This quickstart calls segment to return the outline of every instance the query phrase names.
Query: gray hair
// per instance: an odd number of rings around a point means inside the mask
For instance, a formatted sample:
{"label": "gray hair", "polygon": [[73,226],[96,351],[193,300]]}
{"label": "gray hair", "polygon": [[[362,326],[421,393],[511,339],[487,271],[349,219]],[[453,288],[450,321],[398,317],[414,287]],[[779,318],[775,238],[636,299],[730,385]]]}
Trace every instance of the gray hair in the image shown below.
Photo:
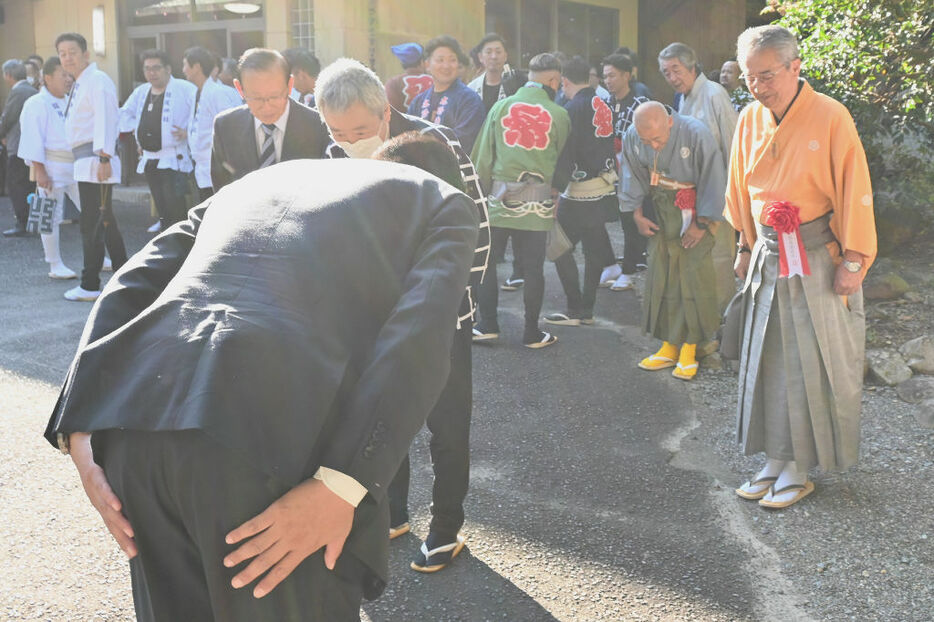
{"label": "gray hair", "polygon": [[27,79],[27,74],[25,65],[20,59],[12,59],[5,61],[2,65],[2,73],[17,81]]}
{"label": "gray hair", "polygon": [[378,76],[370,69],[358,61],[350,58],[340,58],[323,69],[318,76],[315,86],[315,96],[316,104],[320,109],[341,112],[346,110],[357,102],[362,103],[373,115],[382,116],[388,103],[384,87]]}
{"label": "gray hair", "polygon": [[695,51],[690,47],[685,44],[678,42],[674,42],[665,47],[658,55],[658,60],[660,67],[663,61],[677,59],[687,70],[693,70],[697,64],[697,57]]}
{"label": "gray hair", "polygon": [[737,59],[742,70],[746,72],[746,60],[749,55],[765,49],[770,49],[776,52],[781,62],[786,65],[799,57],[797,40],[794,34],[786,28],[776,25],[766,25],[747,29],[737,39]]}

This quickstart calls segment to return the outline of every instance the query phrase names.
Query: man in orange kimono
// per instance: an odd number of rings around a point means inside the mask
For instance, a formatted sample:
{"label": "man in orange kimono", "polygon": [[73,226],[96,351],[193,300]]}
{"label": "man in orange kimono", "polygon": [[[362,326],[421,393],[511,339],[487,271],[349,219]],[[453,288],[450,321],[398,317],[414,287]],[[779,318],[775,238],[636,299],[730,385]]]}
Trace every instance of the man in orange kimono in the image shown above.
{"label": "man in orange kimono", "polygon": [[846,469],[857,461],[865,337],[865,324],[861,283],[877,252],[871,185],[865,155],[850,114],[842,104],[813,90],[799,75],[801,64],[794,35],[785,28],[770,25],[747,30],[738,39],[738,59],[755,101],[742,111],[732,145],[725,216],[741,234],[735,272],[745,281],[741,310],[738,438],[748,456],[763,451],[768,459],[764,468],[735,492],[745,499],[757,499],[764,507],[781,508],[797,502],[815,489],[807,476],[808,469],[819,466],[825,470]]}

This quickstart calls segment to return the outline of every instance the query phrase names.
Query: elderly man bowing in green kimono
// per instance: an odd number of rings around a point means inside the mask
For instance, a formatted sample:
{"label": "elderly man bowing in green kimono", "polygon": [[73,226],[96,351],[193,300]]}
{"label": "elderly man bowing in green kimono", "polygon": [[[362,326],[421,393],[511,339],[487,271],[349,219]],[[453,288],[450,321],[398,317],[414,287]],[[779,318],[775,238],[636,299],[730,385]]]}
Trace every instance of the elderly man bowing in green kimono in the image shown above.
{"label": "elderly man bowing in green kimono", "polygon": [[[691,380],[697,373],[696,344],[715,332],[720,320],[712,252],[716,227],[722,226],[726,175],[720,148],[710,131],[696,119],[670,112],[659,102],[645,102],[636,109],[633,123],[624,136],[621,156],[622,164],[619,191],[621,210],[632,212],[640,233],[648,238],[649,266],[643,298],[643,329],[663,341],[662,348],[639,363],[640,368],[653,371],[674,367],[673,377]],[[648,195],[654,202],[658,221],[654,222],[642,215],[642,201]]]}

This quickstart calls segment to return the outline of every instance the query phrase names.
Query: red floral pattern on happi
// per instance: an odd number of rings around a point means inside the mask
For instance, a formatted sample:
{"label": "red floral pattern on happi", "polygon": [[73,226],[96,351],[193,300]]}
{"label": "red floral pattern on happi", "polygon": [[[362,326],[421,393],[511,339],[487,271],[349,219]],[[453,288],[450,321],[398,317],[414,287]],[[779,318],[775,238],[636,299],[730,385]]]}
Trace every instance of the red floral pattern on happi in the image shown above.
{"label": "red floral pattern on happi", "polygon": [[418,95],[427,90],[433,85],[433,80],[431,76],[427,74],[419,75],[407,75],[403,77],[403,81],[404,85],[402,91],[404,95],[404,105],[407,107]]}
{"label": "red floral pattern on happi", "polygon": [[614,132],[613,121],[613,114],[611,110],[604,100],[597,96],[593,96],[591,104],[594,111],[592,125],[593,123],[595,137],[602,138],[611,136]]}
{"label": "red floral pattern on happi", "polygon": [[502,118],[500,123],[504,129],[503,139],[506,145],[511,147],[518,146],[527,150],[543,150],[547,148],[550,142],[550,132],[552,124],[552,116],[543,106],[516,102],[511,105],[506,115]]}
{"label": "red floral pattern on happi", "polygon": [[764,224],[771,227],[781,234],[793,233],[799,229],[801,223],[799,213],[799,208],[786,201],[777,201],[767,204],[763,211]]}
{"label": "red floral pattern on happi", "polygon": [[680,210],[694,210],[696,203],[696,190],[693,188],[685,188],[677,190],[674,203]]}

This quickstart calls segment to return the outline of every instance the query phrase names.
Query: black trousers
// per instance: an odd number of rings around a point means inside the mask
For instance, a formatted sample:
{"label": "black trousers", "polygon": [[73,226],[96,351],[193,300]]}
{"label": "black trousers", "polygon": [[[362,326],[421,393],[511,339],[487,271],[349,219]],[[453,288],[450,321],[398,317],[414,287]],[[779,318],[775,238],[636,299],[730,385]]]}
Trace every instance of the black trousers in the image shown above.
{"label": "black trousers", "polygon": [[282,583],[260,600],[251,596],[255,583],[235,591],[230,585],[231,580],[248,562],[230,570],[223,565],[222,558],[237,547],[225,544],[225,534],[259,513],[290,488],[273,477],[268,476],[196,430],[173,432],[108,431],[94,434],[97,461],[101,463],[132,527],[139,554],[129,563],[137,618],[140,622],[216,621],[221,622],[329,622],[358,621],[363,592],[361,575],[362,563],[345,551],[333,572],[325,568],[322,550],[304,560]]}
{"label": "black trousers", "polygon": [[[451,369],[445,386],[436,404],[428,416],[426,424],[431,434],[430,449],[434,479],[432,494],[430,531],[443,538],[440,542],[452,541],[464,523],[463,504],[467,494],[469,481],[469,436],[472,407],[472,326],[466,321],[455,334],[451,352]],[[409,520],[407,503],[410,477],[410,463],[407,455],[388,489],[391,526],[397,526]]]}
{"label": "black trousers", "polygon": [[[523,288],[523,297],[525,309],[525,318],[524,341],[537,341],[540,337],[539,322],[544,292],[544,265],[547,232],[541,231],[529,231],[491,227],[492,244],[495,245],[507,236],[511,236],[514,254],[525,281]],[[498,297],[497,266],[495,262],[489,262],[484,279],[478,290],[479,324],[485,332],[498,332],[499,328],[497,315]]]}
{"label": "black trousers", "polygon": [[10,153],[7,160],[6,173],[6,180],[8,187],[9,195],[16,220],[16,227],[25,228],[28,219],[29,207],[27,200],[29,194],[35,192],[36,188],[35,182],[29,181],[29,169],[24,160]]}
{"label": "black trousers", "polygon": [[[127,253],[112,207],[113,185],[87,182],[78,182],[79,194],[81,204],[80,227],[82,239],[84,262],[81,278],[81,287],[87,290],[96,291],[100,289],[100,273],[106,249],[109,254],[114,270],[118,270],[127,261]],[[102,218],[102,203],[105,217]]]}
{"label": "black trousers", "polygon": [[[605,210],[603,206],[604,200],[587,202],[562,199],[557,212],[557,219],[569,240],[573,244],[581,243],[585,261],[583,288],[582,290],[577,267],[572,250],[559,257],[554,264],[567,299],[567,310],[572,316],[588,318],[592,317],[598,287],[602,270],[607,265],[606,260],[613,252],[604,221]],[[605,198],[606,202],[617,203],[616,195]]]}
{"label": "black trousers", "polygon": [[185,218],[187,214],[186,196],[188,189],[188,174],[170,169],[158,169],[158,160],[148,160],[145,166],[144,172],[163,230]]}
{"label": "black trousers", "polygon": [[[510,236],[514,230],[506,230],[506,236],[491,240],[491,257],[490,261],[496,263],[502,263],[505,259],[505,251]],[[513,247],[513,265],[512,276],[516,278],[524,278],[515,251]]]}
{"label": "black trousers", "polygon": [[199,202],[202,202],[213,196],[214,193],[213,188],[210,187],[206,188],[198,188],[199,196]]}

